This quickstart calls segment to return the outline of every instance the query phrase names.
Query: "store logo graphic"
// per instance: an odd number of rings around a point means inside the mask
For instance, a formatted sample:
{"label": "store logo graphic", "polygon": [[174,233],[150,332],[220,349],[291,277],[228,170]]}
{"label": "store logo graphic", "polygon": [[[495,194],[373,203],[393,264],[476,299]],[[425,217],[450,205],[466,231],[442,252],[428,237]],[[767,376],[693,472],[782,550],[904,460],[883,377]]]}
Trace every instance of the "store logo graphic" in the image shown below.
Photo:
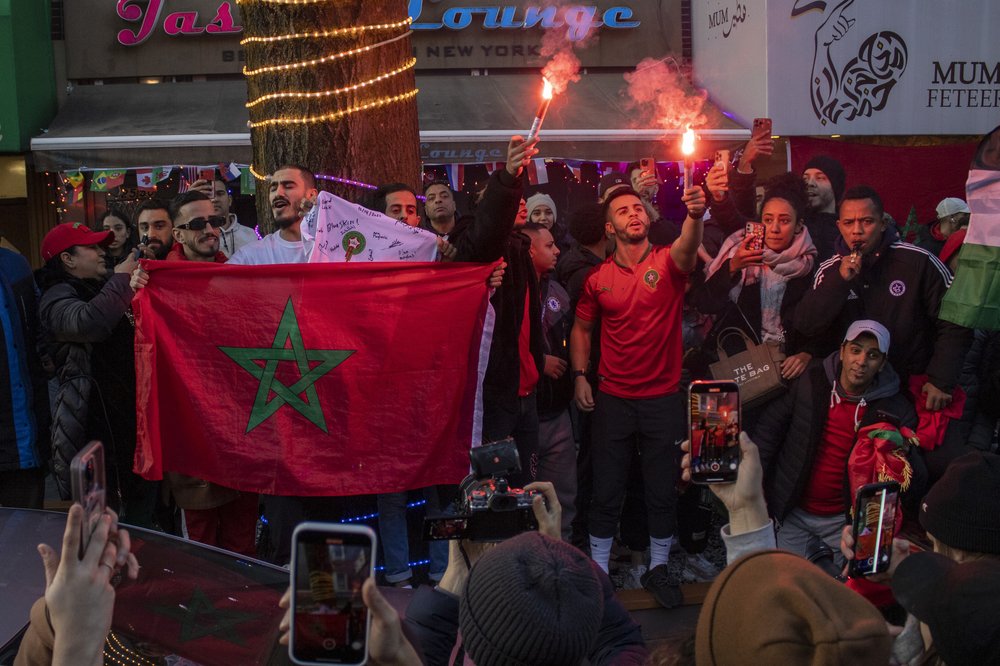
{"label": "store logo graphic", "polygon": [[[862,43],[857,54],[841,66],[838,62],[835,43],[844,39],[857,21],[847,12],[855,0],[842,0],[830,13],[816,31],[815,40],[816,47],[810,81],[812,108],[822,125],[835,124],[842,120],[849,122],[859,117],[869,117],[886,106],[891,92],[905,70],[908,59],[907,45],[901,36],[891,31],[882,31],[871,34]],[[792,17],[814,10],[826,11],[827,3],[820,1],[805,3],[799,0],[792,11]]]}
{"label": "store logo graphic", "polygon": [[709,19],[708,28],[710,32],[717,29],[721,28],[723,38],[727,38],[731,35],[738,25],[747,20],[747,6],[741,2],[737,2],[734,8],[725,7],[714,11],[709,14]]}

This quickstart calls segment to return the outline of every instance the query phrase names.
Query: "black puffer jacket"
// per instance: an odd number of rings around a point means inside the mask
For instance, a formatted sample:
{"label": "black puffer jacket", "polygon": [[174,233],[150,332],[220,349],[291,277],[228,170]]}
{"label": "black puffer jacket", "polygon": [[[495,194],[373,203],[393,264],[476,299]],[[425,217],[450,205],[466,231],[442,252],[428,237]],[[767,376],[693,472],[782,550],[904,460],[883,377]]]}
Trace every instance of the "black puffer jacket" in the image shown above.
{"label": "black puffer jacket", "polygon": [[961,418],[950,420],[944,438],[944,445],[955,445],[970,446],[983,451],[993,451],[994,434],[1000,414],[1000,395],[998,381],[1000,374],[1000,331],[975,330],[972,344],[967,353],[959,383],[966,392],[967,398]]}
{"label": "black puffer jacket", "polygon": [[[768,405],[758,422],[752,438],[758,447],[764,474],[765,493],[770,513],[781,522],[798,504],[812,473],[816,454],[823,435],[835,380],[840,371],[840,362],[834,354],[823,361],[813,361],[804,373],[790,384],[788,392]],[[913,428],[917,425],[917,415],[912,405],[900,392],[899,377],[887,362],[863,397],[865,409],[857,429],[885,420],[879,412],[895,416],[901,425]],[[910,493],[917,493],[926,475],[916,451],[911,451],[910,459],[915,471]],[[849,506],[845,469],[845,510]]]}
{"label": "black puffer jacket", "polygon": [[[131,459],[135,445],[135,396],[133,328],[125,316],[133,295],[127,274],[116,273],[105,283],[67,277],[43,286],[44,291],[40,303],[40,315],[48,353],[54,363],[59,386],[53,407],[52,439],[53,471],[61,497],[69,500],[71,493],[69,469],[72,458],[93,438],[104,440],[108,468],[131,470]],[[120,489],[119,479],[109,478],[107,483]]]}

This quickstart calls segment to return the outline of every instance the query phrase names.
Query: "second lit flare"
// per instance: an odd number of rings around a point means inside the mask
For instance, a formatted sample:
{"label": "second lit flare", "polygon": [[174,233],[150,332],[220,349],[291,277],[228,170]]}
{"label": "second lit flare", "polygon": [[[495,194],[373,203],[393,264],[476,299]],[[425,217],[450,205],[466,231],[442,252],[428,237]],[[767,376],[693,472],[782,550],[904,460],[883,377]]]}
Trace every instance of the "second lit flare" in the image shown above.
{"label": "second lit flare", "polygon": [[693,155],[695,146],[695,136],[693,131],[689,127],[683,134],[681,147],[684,158],[684,188],[688,189],[692,187],[693,173],[693,161],[689,158]]}
{"label": "second lit flare", "polygon": [[537,111],[532,125],[528,135],[528,141],[534,140],[538,134],[553,97],[553,88],[547,79],[543,79],[543,84],[542,99]]}

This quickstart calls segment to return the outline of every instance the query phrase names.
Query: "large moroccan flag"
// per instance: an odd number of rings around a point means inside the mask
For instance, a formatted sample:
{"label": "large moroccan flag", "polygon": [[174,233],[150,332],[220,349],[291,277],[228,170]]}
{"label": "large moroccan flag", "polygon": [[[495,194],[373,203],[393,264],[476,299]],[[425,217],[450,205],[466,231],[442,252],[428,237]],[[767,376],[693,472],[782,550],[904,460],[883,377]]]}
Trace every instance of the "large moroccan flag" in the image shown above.
{"label": "large moroccan flag", "polygon": [[468,449],[481,435],[480,387],[486,364],[492,326],[486,281],[491,269],[488,265],[407,263],[242,266],[144,261],[151,280],[135,297],[138,439],[134,470],[147,479],[161,479],[163,471],[175,471],[240,490],[280,495],[341,495],[391,492],[459,481],[468,472]]}
{"label": "large moroccan flag", "polygon": [[966,195],[971,214],[968,232],[959,253],[959,264],[954,281],[943,299],[939,314],[940,318],[969,328],[1000,329],[1000,127],[997,127],[982,140],[975,153],[966,186]]}

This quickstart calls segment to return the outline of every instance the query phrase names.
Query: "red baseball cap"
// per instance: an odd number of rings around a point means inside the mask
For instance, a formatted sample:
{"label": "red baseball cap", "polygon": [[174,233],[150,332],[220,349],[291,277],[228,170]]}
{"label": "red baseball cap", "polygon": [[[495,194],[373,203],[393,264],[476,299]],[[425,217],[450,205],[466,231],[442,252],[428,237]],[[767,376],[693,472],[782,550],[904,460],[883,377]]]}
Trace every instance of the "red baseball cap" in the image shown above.
{"label": "red baseball cap", "polygon": [[91,230],[86,224],[67,222],[58,225],[49,231],[44,238],[41,247],[42,258],[46,262],[57,256],[71,247],[79,245],[85,246],[94,245],[105,247],[113,242],[114,232],[109,230],[98,232]]}

